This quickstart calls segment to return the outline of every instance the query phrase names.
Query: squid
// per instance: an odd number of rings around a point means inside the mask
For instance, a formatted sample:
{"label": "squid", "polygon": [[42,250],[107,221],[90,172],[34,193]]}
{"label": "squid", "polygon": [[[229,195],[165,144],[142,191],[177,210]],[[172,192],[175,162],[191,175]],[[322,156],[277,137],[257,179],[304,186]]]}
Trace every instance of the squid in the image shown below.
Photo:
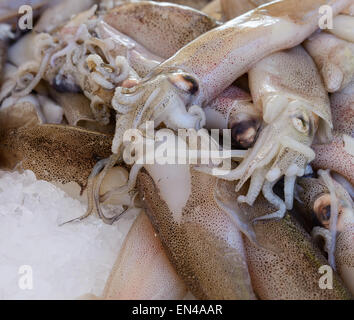
{"label": "squid", "polygon": [[354,150],[353,137],[343,134],[339,132],[334,132],[334,136],[332,142],[329,144],[317,144],[312,146],[316,156],[312,164],[311,164],[315,170],[323,168],[329,169],[344,176],[353,186],[354,182],[354,173],[352,169],[354,164]]}
{"label": "squid", "polygon": [[334,18],[333,24],[333,28],[328,29],[327,31],[337,36],[342,39],[350,42],[354,42],[354,16],[340,14]]}
{"label": "squid", "polygon": [[154,3],[147,1],[141,1],[137,3],[128,3],[118,6],[107,12],[104,16],[103,20],[117,30],[136,41],[154,54],[160,56],[165,59],[169,58],[184,46],[202,34],[216,27],[217,23],[207,15],[193,9],[167,3]]}
{"label": "squid", "polygon": [[[217,171],[220,178],[230,180],[239,180],[235,191],[239,191],[246,181],[251,177],[251,182],[247,194],[239,197],[239,201],[252,205],[261,191],[266,199],[276,207],[277,211],[263,217],[257,217],[256,221],[263,219],[283,218],[287,210],[293,209],[293,194],[296,177],[304,175],[307,164],[315,158],[315,152],[310,148],[317,132],[317,138],[323,142],[331,138],[332,123],[329,99],[321,78],[313,61],[302,47],[298,46],[289,50],[273,54],[259,62],[249,71],[249,78],[251,93],[255,107],[262,111],[265,124],[253,148],[249,150],[244,159],[236,169],[224,173]],[[285,202],[273,192],[273,188],[283,175],[285,177],[284,188]]]}
{"label": "squid", "polygon": [[314,60],[324,79],[326,90],[329,92],[335,92],[344,89],[350,82],[354,76],[354,43],[349,42],[336,37],[336,36],[324,32],[320,32],[312,36],[304,42],[304,47],[314,59]]}
{"label": "squid", "polygon": [[96,0],[78,0],[74,1],[68,0],[62,0],[47,8],[41,15],[39,21],[37,22],[34,30],[39,33],[42,32],[51,32],[62,25],[64,23],[71,19],[72,16],[80,13],[87,10],[95,4]]}
{"label": "squid", "polygon": [[201,9],[201,11],[218,21],[223,21],[223,14],[221,6],[220,0],[214,0]]}
{"label": "squid", "polygon": [[354,78],[348,85],[347,87],[342,90],[331,95],[331,110],[333,118],[334,130],[340,133],[345,134],[351,137],[354,137]]}
{"label": "squid", "polygon": [[142,211],[138,216],[135,221],[126,237],[110,275],[106,283],[102,298],[106,300],[176,300],[183,299],[187,292],[184,284],[179,277],[167,257],[159,239],[156,235],[152,226],[146,214]]}
{"label": "squid", "polygon": [[0,167],[12,170],[19,164],[24,170],[28,169],[33,171],[38,179],[42,179],[51,182],[57,182],[64,184],[74,181],[81,187],[82,192],[86,186],[88,178],[97,161],[108,157],[110,153],[110,148],[112,140],[111,136],[87,130],[81,128],[62,125],[46,124],[35,124],[26,126],[17,122],[17,126],[13,125],[11,128],[0,128],[1,133],[0,138],[1,142],[0,147]]}
{"label": "squid", "polygon": [[312,146],[316,154],[315,158],[311,165],[312,165],[314,169],[329,169],[335,173],[339,174],[347,179],[350,184],[354,185],[354,176],[352,168],[354,164],[354,132],[353,126],[354,112],[353,114],[354,81],[352,81],[344,90],[332,94],[331,99],[331,107],[334,123],[334,139],[328,144],[323,144],[317,143]]}
{"label": "squid", "polygon": [[[215,26],[214,20],[203,14],[190,8],[163,4],[149,3],[126,3],[110,11],[97,12],[97,5],[76,15],[69,21],[48,33],[41,33],[32,40],[35,44],[34,61],[21,67],[22,69],[21,75],[35,74],[31,82],[25,87],[16,89],[16,96],[23,96],[35,88],[41,79],[45,79],[58,91],[62,92],[79,93],[83,92],[91,101],[91,108],[96,119],[104,125],[110,123],[110,115],[111,101],[116,87],[124,85],[124,82],[133,80],[133,84],[159,64],[173,50],[177,50],[195,37]],[[174,31],[170,36],[163,39],[159,48],[151,45],[155,40],[157,30],[154,24],[145,23],[143,27],[146,32],[141,40],[143,45],[109,25],[105,21],[115,20],[113,15],[120,15],[119,19],[123,20],[127,8],[132,6],[139,11],[143,10],[148,16],[155,15],[156,26],[169,25]],[[177,9],[180,20],[189,21],[188,28],[192,27],[193,31],[187,38],[183,36],[186,30],[175,31],[180,29],[176,19],[172,19]],[[130,19],[128,24],[130,29],[134,29],[135,24],[140,29],[140,23],[138,19]],[[144,46],[145,42],[151,44],[146,49]],[[41,30],[42,23],[40,22],[37,30]],[[84,1],[79,6],[88,4]],[[60,20],[66,18],[64,13]],[[174,41],[172,47],[167,45]],[[67,2],[62,5],[67,8]],[[48,19],[45,15],[42,19]],[[52,15],[49,11],[48,16]]]}
{"label": "squid", "polygon": [[[354,295],[354,268],[353,264],[354,258],[353,253],[353,236],[354,216],[353,201],[346,189],[334,181],[328,173],[320,172],[320,178],[300,178],[297,187],[298,198],[304,208],[303,215],[306,220],[312,222],[312,235],[314,239],[328,256],[329,260],[337,270],[346,285]],[[325,174],[325,179],[322,178],[323,174]]]}
{"label": "squid", "polygon": [[[144,166],[137,177],[137,186],[142,203],[151,222],[166,251],[168,257],[179,275],[193,295],[199,299],[255,299],[247,267],[241,233],[228,213],[219,206],[214,194],[217,178],[196,171],[189,165],[164,165],[154,164]],[[183,139],[177,138],[179,148],[184,146]],[[179,190],[178,194],[174,190]]]}
{"label": "squid", "polygon": [[231,86],[204,108],[206,119],[206,123],[205,128],[210,129],[230,129],[231,131],[233,146],[239,149],[247,149],[253,146],[255,142],[262,124],[262,113],[253,105],[251,96],[246,92],[235,86]]}
{"label": "squid", "polygon": [[[206,6],[210,0],[172,0],[167,2],[185,6],[186,6],[199,10]],[[111,9],[115,7],[123,2],[128,2],[131,0],[102,0],[100,5],[102,9],[106,10]],[[160,0],[155,1],[158,2],[166,2],[168,1]],[[134,2],[142,2],[142,0],[134,0]]]}
{"label": "squid", "polygon": [[[258,298],[268,300],[314,300],[351,299],[351,295],[338,274],[333,271],[333,289],[329,290],[320,289],[319,282],[321,275],[319,271],[320,266],[329,265],[326,259],[309,234],[292,213],[287,212],[284,218],[279,220],[272,220],[260,221],[253,227],[254,238],[250,237],[247,233],[243,233],[244,246],[253,288]],[[272,211],[276,208],[261,194],[251,207],[248,203],[239,203],[235,197],[235,182],[231,182],[220,179],[216,190],[220,203],[226,204],[233,214],[251,221],[263,216],[268,212]],[[242,189],[237,195],[242,194]]]}
{"label": "squid", "polygon": [[[155,127],[163,124],[172,129],[185,128],[199,129],[205,122],[205,115],[201,107],[214,99],[226,89],[239,77],[248,71],[256,62],[277,51],[293,47],[301,43],[318,28],[319,8],[325,2],[321,1],[303,1],[283,0],[264,5],[207,32],[185,46],[174,55],[154,69],[151,73],[135,86],[128,88],[120,87],[116,88],[112,104],[118,115],[115,135],[111,151],[118,157],[122,152],[123,135],[126,129],[131,128],[141,129],[146,121],[153,120]],[[255,146],[237,170],[223,178],[240,179],[240,186],[251,176],[256,166],[252,161],[255,157],[264,158],[263,162],[268,164],[272,158],[279,156],[277,162],[281,162],[285,148],[280,148],[278,142],[265,144],[264,148],[259,149],[275,126],[283,126],[284,130],[290,130],[287,141],[283,141],[283,145],[290,145],[294,150],[286,152],[297,155],[298,164],[286,163],[289,156],[284,158],[282,169],[271,170],[270,179],[265,185],[265,193],[280,205],[279,212],[272,216],[280,217],[284,215],[286,207],[272,196],[271,186],[282,174],[287,173],[289,178],[287,185],[287,206],[292,207],[292,188],[296,175],[301,175],[305,164],[315,156],[310,146],[317,130],[320,137],[324,138],[328,135],[331,124],[328,97],[314,63],[301,48],[295,48],[284,56],[298,56],[297,62],[305,57],[305,65],[312,67],[304,73],[305,77],[314,76],[315,82],[314,88],[316,100],[305,101],[309,110],[295,99],[291,108],[286,108],[275,117],[276,111],[270,112],[274,117],[258,139]],[[351,1],[326,1],[332,8],[335,16],[349,5]],[[260,162],[255,180],[263,180],[266,174],[260,172],[265,165]],[[273,152],[266,157],[262,153],[267,146]],[[263,116],[270,121],[266,111],[262,110]],[[299,86],[298,81],[288,85]],[[253,168],[248,170],[250,162]],[[255,190],[251,194],[259,194]],[[204,168],[208,173],[210,168]],[[316,130],[318,124],[320,129]]]}
{"label": "squid", "polygon": [[80,93],[60,92],[50,88],[49,93],[52,98],[61,106],[68,124],[72,126],[76,126],[84,128],[89,130],[103,133],[108,134],[113,134],[114,128],[112,124],[104,125],[100,124],[95,118],[93,113],[90,107],[90,100]]}
{"label": "squid", "polygon": [[[332,35],[328,32],[322,32],[318,31],[310,36],[303,44],[305,48],[315,61],[324,79],[326,88],[328,92],[334,92],[343,89],[352,79],[354,72],[354,51],[352,42],[342,40],[340,36]],[[222,3],[224,13],[228,20],[238,16],[260,5],[271,2],[270,0],[223,0]],[[350,12],[352,5],[341,12],[346,13]]]}
{"label": "squid", "polygon": [[[337,299],[352,299],[352,296],[338,275],[334,271],[333,276],[333,289],[329,290],[324,290],[320,288],[319,283],[320,278],[319,267],[329,264],[319,250],[313,243],[309,235],[291,215],[287,214],[285,218],[281,220],[276,220],[259,223],[255,227],[255,232],[260,246],[257,246],[244,236],[247,259],[254,290],[261,299],[298,299],[309,300],[326,299],[330,300]],[[255,217],[260,217],[272,209],[267,206],[267,202],[264,198],[260,197],[255,203],[253,207],[247,205],[247,212]]]}
{"label": "squid", "polygon": [[241,15],[249,11],[254,9],[259,6],[266,3],[270,2],[270,0],[220,0],[222,9],[226,20],[229,20]]}

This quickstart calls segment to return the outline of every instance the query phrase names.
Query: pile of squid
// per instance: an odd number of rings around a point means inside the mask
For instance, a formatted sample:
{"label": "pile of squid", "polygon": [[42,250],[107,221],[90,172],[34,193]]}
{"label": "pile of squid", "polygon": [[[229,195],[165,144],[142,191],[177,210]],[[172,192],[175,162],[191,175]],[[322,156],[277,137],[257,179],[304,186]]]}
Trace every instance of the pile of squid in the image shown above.
{"label": "pile of squid", "polygon": [[[102,296],[85,298],[108,299],[182,299],[188,293],[198,299],[353,299],[354,292],[354,0],[267,0],[134,1],[63,0],[59,1],[0,1],[0,47],[1,77],[0,100],[0,168],[8,170],[29,169],[38,177],[59,185],[73,196],[88,202],[86,215],[65,223],[78,223],[91,214],[96,214],[108,224],[119,223],[119,218],[135,210],[139,213],[120,250]],[[135,142],[126,143],[124,136],[129,129],[139,129],[145,145],[151,143],[159,134],[168,132],[175,145],[188,147],[189,143],[176,134],[182,130],[198,130],[207,136],[215,129],[231,131],[230,170],[221,167],[221,157],[217,163],[157,164],[125,161]],[[19,30],[17,24],[18,7],[24,3],[32,5],[35,17],[33,30]],[[328,28],[318,27],[325,11],[330,14]],[[320,285],[324,267],[328,267],[326,286]],[[115,206],[115,216],[107,216],[105,208]],[[212,140],[217,150],[223,150],[223,141]],[[152,138],[146,128],[151,121],[154,134]]]}

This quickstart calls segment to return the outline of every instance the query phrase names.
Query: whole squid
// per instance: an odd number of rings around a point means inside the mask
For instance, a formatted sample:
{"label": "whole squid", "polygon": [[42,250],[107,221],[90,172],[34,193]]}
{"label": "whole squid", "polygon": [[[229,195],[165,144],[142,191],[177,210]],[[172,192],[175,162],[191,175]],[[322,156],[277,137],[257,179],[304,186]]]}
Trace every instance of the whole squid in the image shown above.
{"label": "whole squid", "polygon": [[[251,177],[251,182],[247,194],[239,197],[239,201],[252,205],[261,191],[266,199],[276,206],[277,211],[261,218],[270,219],[283,217],[287,209],[291,209],[293,204],[293,193],[296,177],[304,174],[307,164],[315,158],[315,153],[311,148],[316,134],[319,141],[327,141],[331,136],[332,122],[329,98],[321,77],[312,59],[300,45],[291,49],[273,54],[257,63],[249,72],[249,82],[252,96],[255,107],[262,112],[265,124],[253,148],[249,150],[244,159],[234,170],[222,172],[217,170],[218,176],[223,179],[239,181],[236,187],[236,191],[240,190],[244,183]],[[273,187],[284,175],[284,187],[285,202],[273,192]]]}
{"label": "whole squid", "polygon": [[[141,199],[152,224],[164,247],[170,260],[181,278],[195,297],[201,299],[251,299],[255,298],[250,282],[241,233],[228,213],[221,209],[214,197],[214,191],[217,182],[217,178],[196,171],[189,165],[163,165],[144,165],[144,170],[139,173],[137,184]],[[183,140],[178,139],[179,147],[183,145]]]}

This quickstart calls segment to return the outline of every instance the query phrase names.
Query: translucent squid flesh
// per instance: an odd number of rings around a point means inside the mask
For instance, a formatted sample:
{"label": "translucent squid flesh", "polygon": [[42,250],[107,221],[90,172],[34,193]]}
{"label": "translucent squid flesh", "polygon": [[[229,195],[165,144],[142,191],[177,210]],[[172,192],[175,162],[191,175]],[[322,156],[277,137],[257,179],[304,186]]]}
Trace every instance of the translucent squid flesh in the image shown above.
{"label": "translucent squid flesh", "polygon": [[274,52],[284,49],[293,47],[299,44],[313,33],[318,27],[319,7],[324,4],[331,5],[335,15],[346,7],[351,1],[326,1],[320,0],[306,1],[282,0],[265,5],[232,20],[204,34],[184,47],[173,56],[158,67],[153,74],[157,77],[172,71],[182,70],[194,78],[199,90],[193,96],[193,103],[200,105],[211,100],[219,95],[239,77],[248,71],[253,64]]}
{"label": "translucent squid flesh", "polygon": [[214,0],[210,2],[204,7],[203,7],[201,11],[206,14],[215,19],[218,21],[222,21],[224,20],[220,0]]}
{"label": "translucent squid flesh", "polygon": [[204,108],[206,119],[206,123],[205,128],[210,129],[231,129],[232,139],[234,147],[244,149],[252,147],[255,141],[262,123],[262,114],[252,103],[252,98],[248,93],[235,86],[231,86]]}
{"label": "translucent squid flesh", "polygon": [[[333,289],[329,290],[320,289],[319,282],[320,278],[319,267],[329,264],[309,235],[291,214],[286,214],[285,219],[277,220],[262,221],[254,225],[254,229],[256,237],[256,242],[251,241],[248,237],[243,236],[252,285],[257,296],[261,299],[272,299],[279,300],[288,299],[292,300],[329,299],[348,299],[352,297],[337,274],[333,271]],[[243,211],[239,214],[247,215],[251,220],[263,216],[269,212],[274,211],[274,207],[262,196],[259,196],[253,205],[239,204],[235,200],[235,210]],[[234,183],[223,181],[220,186],[225,199],[234,197]]]}
{"label": "translucent squid flesh", "polygon": [[[195,27],[186,39],[186,30],[179,28],[175,25],[174,31],[170,37],[159,39],[160,46],[154,46],[153,52],[145,47],[124,35],[103,21],[99,21],[97,25],[96,31],[100,38],[107,42],[107,47],[106,51],[110,56],[122,55],[126,57],[129,67],[134,70],[140,74],[135,76],[131,73],[127,77],[117,88],[116,91],[125,90],[130,90],[136,83],[140,83],[139,75],[143,76],[159,63],[166,54],[166,50],[172,50],[169,46],[172,42],[177,46],[182,46],[189,40],[191,36],[195,37],[215,26],[214,20],[199,12],[186,7],[182,7],[171,5],[162,5],[150,2],[139,2],[141,3],[128,4],[120,6],[106,13],[101,17],[109,22],[112,12],[116,15],[120,15],[121,11],[125,13],[125,8],[135,8],[134,10],[155,16],[153,24],[146,22],[143,26],[145,33],[144,39],[138,39],[147,41],[154,38],[157,32],[156,27],[176,22],[175,15],[175,9],[179,13],[180,19],[190,21],[191,24],[195,23]],[[120,105],[125,103],[119,100],[113,99],[112,104],[117,112],[117,131],[123,134],[127,129],[139,127],[142,122],[152,116],[139,111],[141,119],[135,119],[130,112],[129,108]],[[180,102],[179,108],[171,102],[166,102],[169,107],[174,107],[177,114],[190,122],[201,121],[202,111],[200,108],[196,108],[187,113],[182,102]],[[105,173],[117,160],[117,156],[113,155],[105,166],[101,178]],[[120,147],[120,142],[116,140],[122,136],[116,134],[117,137],[113,143],[113,150]],[[140,23],[139,19],[131,17],[130,25],[133,26]],[[101,180],[97,180],[96,191],[91,198],[95,198],[97,203],[97,191]],[[101,92],[109,102],[112,96],[105,91]],[[183,78],[177,77],[170,81],[185,83]],[[149,110],[149,104],[155,104],[154,99],[150,99],[149,103],[142,108]],[[175,122],[176,128],[179,127],[179,122]],[[165,91],[163,87],[157,90]],[[158,56],[153,53],[156,52]]]}
{"label": "translucent squid flesh", "polygon": [[141,212],[132,226],[126,238],[106,284],[102,299],[115,300],[178,300],[183,298],[186,293],[186,287],[170,263],[166,255],[159,239],[156,235],[148,218],[144,212]]}
{"label": "translucent squid flesh", "polygon": [[73,1],[69,0],[62,0],[44,11],[39,20],[36,24],[35,29],[36,32],[51,32],[62,25],[64,23],[71,19],[72,16],[82,12],[88,9],[94,5],[96,1],[94,0],[77,0]]}
{"label": "translucent squid flesh", "polygon": [[[275,51],[291,47],[300,43],[316,30],[318,21],[318,8],[324,1],[300,1],[285,0],[269,4],[250,12],[204,34],[184,47],[169,59],[160,65],[138,85],[129,89],[117,88],[112,102],[115,109],[119,112],[123,110],[131,110],[118,119],[117,130],[112,148],[113,153],[118,153],[122,142],[122,128],[126,127],[128,123],[143,122],[148,119],[156,121],[155,126],[163,122],[172,129],[193,127],[199,128],[203,123],[201,114],[199,110],[193,120],[190,114],[186,116],[185,106],[201,105],[210,101],[231,85],[234,80],[249,70],[252,64]],[[338,13],[348,5],[349,1],[331,1],[334,13]],[[306,21],[302,20],[306,15]]]}
{"label": "translucent squid flesh", "polygon": [[82,94],[78,93],[63,92],[58,92],[55,90],[50,88],[50,94],[59,104],[63,109],[66,119],[69,125],[81,127],[85,128],[89,130],[95,131],[107,134],[112,134],[114,131],[114,126],[110,124],[106,125],[103,125],[96,120],[94,115],[90,107],[90,100]]}
{"label": "translucent squid flesh", "polygon": [[[111,48],[107,49],[111,57],[119,56],[123,56],[127,58],[129,64],[137,73],[141,77],[146,76],[150,71],[164,60],[164,59],[159,56],[152,53],[140,44],[134,40],[123,34],[103,21],[98,23],[97,29],[100,39],[108,42],[111,44]],[[163,53],[163,49],[159,50],[160,49],[156,50],[159,54]]]}
{"label": "translucent squid flesh", "polygon": [[[317,32],[304,42],[305,48],[314,59],[325,81],[326,88],[328,92],[333,92],[342,89],[346,86],[353,76],[354,70],[354,47],[351,43],[325,32]],[[260,5],[271,2],[270,0],[253,0],[223,0],[222,3],[225,15],[230,19],[238,16]]]}
{"label": "translucent squid flesh", "polygon": [[338,38],[330,34],[322,32],[312,36],[303,43],[305,48],[313,58],[324,79],[325,85],[328,92],[334,92],[342,89],[347,86],[354,76],[354,43],[349,42]]}
{"label": "translucent squid flesh", "polygon": [[[217,180],[215,177],[194,171],[189,165],[145,165],[146,170],[139,173],[137,184],[141,199],[154,228],[166,250],[168,256],[178,273],[194,296],[200,299],[254,299],[255,297],[252,289],[245,259],[244,251],[241,234],[229,214],[220,209],[214,197],[214,193]],[[176,194],[175,190],[180,190]]]}
{"label": "translucent squid flesh", "polygon": [[[262,112],[265,125],[252,149],[248,151],[245,158],[236,169],[220,174],[220,178],[230,180],[239,180],[235,190],[238,191],[248,179],[252,177],[250,187],[246,196],[242,196],[238,199],[251,205],[261,190],[267,200],[277,207],[277,211],[262,218],[269,219],[283,217],[287,209],[291,209],[293,205],[293,191],[296,177],[304,174],[306,165],[314,159],[315,153],[310,147],[317,131],[318,138],[324,140],[329,139],[332,125],[330,106],[328,94],[324,87],[323,82],[312,59],[300,45],[291,49],[273,54],[257,63],[249,72],[249,80],[251,93],[255,107]],[[285,176],[284,190],[285,202],[273,193],[273,187],[282,176]]]}
{"label": "translucent squid flesh", "polygon": [[[182,48],[173,56],[161,64],[155,69],[137,85],[131,88],[117,88],[111,104],[118,113],[115,136],[112,147],[112,152],[118,156],[122,153],[123,134],[127,128],[142,128],[146,120],[155,120],[155,128],[163,123],[171,129],[186,128],[193,128],[198,129],[205,125],[205,116],[200,107],[218,96],[226,89],[240,76],[245,73],[258,61],[274,52],[298,45],[315,31],[318,27],[319,7],[324,4],[331,5],[335,16],[351,2],[346,0],[330,1],[306,1],[284,0],[262,6],[202,35]],[[298,144],[297,145],[308,159],[314,156],[313,151]],[[301,127],[301,119],[292,119]],[[294,173],[290,170],[289,174],[294,177]],[[291,206],[291,199],[287,204]],[[306,130],[306,126],[300,130]],[[327,114],[321,115],[326,118]],[[254,157],[250,154],[249,159]]]}
{"label": "translucent squid flesh", "polygon": [[354,16],[347,15],[343,15],[341,14],[334,18],[333,24],[333,28],[326,30],[329,32],[337,36],[342,39],[350,42],[354,42]]}

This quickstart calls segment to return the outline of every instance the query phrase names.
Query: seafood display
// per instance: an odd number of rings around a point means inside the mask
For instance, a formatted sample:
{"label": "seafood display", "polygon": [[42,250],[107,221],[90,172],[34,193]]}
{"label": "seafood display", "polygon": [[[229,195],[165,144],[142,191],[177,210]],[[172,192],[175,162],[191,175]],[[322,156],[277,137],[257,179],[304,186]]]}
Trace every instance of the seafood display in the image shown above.
{"label": "seafood display", "polygon": [[[87,206],[85,214],[58,223],[61,227],[84,223],[84,219],[100,219],[107,225],[119,225],[123,216],[136,215],[120,249],[114,248],[116,259],[101,295],[89,293],[77,298],[112,300],[179,300],[188,297],[204,300],[352,300],[354,295],[354,0],[191,0],[149,1],[125,0],[31,1],[0,1],[0,170],[11,171],[31,170],[38,179],[50,182]],[[34,26],[23,25],[20,14],[29,15]]]}

